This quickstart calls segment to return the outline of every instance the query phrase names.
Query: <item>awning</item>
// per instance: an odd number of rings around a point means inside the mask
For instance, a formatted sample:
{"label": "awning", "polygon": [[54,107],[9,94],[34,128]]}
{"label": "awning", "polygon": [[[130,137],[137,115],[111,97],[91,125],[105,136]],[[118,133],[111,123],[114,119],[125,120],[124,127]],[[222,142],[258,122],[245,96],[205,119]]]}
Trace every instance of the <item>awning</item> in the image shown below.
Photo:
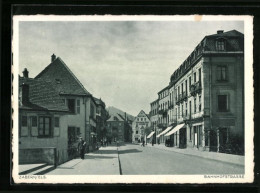
{"label": "awning", "polygon": [[174,129],[173,129],[164,136],[169,136],[173,134],[183,127],[185,124],[184,123],[182,124],[177,125]]}
{"label": "awning", "polygon": [[148,139],[152,137],[155,132],[153,130],[147,137]]}
{"label": "awning", "polygon": [[159,137],[160,137],[160,136],[165,134],[166,133],[171,129],[172,129],[172,126],[171,126],[167,128],[158,135],[156,136]]}

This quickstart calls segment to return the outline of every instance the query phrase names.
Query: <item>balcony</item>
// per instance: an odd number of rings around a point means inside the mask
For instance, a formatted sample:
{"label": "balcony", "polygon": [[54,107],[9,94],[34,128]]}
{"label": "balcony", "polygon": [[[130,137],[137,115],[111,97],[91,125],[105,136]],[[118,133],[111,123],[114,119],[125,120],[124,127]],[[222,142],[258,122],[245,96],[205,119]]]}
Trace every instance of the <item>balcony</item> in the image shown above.
{"label": "balcony", "polygon": [[202,81],[199,81],[190,86],[190,93],[193,97],[194,96],[198,93],[200,93],[202,89],[201,82]]}
{"label": "balcony", "polygon": [[180,93],[178,97],[176,97],[176,103],[177,105],[183,101],[186,101],[187,99],[187,93],[185,90],[181,95]]}

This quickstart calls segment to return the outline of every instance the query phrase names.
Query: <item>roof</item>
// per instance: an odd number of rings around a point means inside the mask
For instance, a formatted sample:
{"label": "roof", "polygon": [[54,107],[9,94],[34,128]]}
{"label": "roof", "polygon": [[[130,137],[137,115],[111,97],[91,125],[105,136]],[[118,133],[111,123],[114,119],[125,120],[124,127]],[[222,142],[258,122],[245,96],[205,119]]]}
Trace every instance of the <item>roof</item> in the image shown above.
{"label": "roof", "polygon": [[63,61],[62,61],[60,57],[58,57],[51,63],[41,72],[34,78],[37,79],[41,78],[52,82],[56,84],[55,88],[59,91],[60,94],[79,95],[91,95],[84,87],[81,83],[73,73]]}
{"label": "roof", "polygon": [[21,90],[20,85],[24,84],[24,83],[29,85],[29,102],[30,103],[26,104],[19,103],[19,109],[38,110],[61,111],[69,111],[67,107],[62,100],[62,99],[59,94],[54,88],[54,86],[52,82],[48,82],[40,78],[36,79],[20,77],[19,75],[19,90],[20,88]]}
{"label": "roof", "polygon": [[167,85],[167,86],[163,88],[163,89],[158,92],[158,94],[159,94],[168,89],[169,85]]}
{"label": "roof", "polygon": [[[240,54],[245,51],[244,50],[244,35],[236,30],[233,30],[225,32],[209,35],[204,37],[202,40],[195,48],[192,52],[178,68],[174,72],[171,76],[171,81],[168,86],[171,86],[173,82],[177,81],[178,79],[182,77],[191,66],[196,63],[197,60],[204,54],[213,52],[217,54],[219,53],[223,54],[224,53],[232,52],[232,53],[236,52]],[[216,45],[216,40],[220,38],[221,38],[225,39],[226,44],[225,42],[226,50],[224,51],[218,51]]]}
{"label": "roof", "polygon": [[95,97],[93,97],[95,101],[96,104],[99,105],[103,105],[105,108],[105,104],[102,100]]}
{"label": "roof", "polygon": [[[115,114],[111,115],[109,119],[106,121],[124,121],[124,119],[120,116],[118,114]],[[116,119],[118,120],[115,120]]]}

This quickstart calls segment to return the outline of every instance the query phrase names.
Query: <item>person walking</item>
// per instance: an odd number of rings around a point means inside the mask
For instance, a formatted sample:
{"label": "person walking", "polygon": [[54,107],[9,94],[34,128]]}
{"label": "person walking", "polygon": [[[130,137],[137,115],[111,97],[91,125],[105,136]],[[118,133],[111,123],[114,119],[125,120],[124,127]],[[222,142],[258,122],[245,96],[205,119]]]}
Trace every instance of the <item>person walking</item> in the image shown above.
{"label": "person walking", "polygon": [[145,141],[143,139],[142,144],[142,146],[145,147]]}
{"label": "person walking", "polygon": [[78,151],[80,155],[81,159],[85,159],[84,158],[85,151],[86,143],[82,138],[81,136],[79,139],[78,147]]}

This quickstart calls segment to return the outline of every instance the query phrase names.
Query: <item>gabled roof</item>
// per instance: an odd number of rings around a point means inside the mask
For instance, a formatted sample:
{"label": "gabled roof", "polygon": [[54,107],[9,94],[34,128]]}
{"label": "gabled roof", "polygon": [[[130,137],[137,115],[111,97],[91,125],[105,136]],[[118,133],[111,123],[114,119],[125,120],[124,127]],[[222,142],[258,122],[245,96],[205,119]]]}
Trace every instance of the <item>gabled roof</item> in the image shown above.
{"label": "gabled roof", "polygon": [[[106,121],[124,121],[124,119],[120,116],[118,114],[115,114],[111,115],[109,119]],[[115,120],[116,117],[117,120]]]}
{"label": "gabled roof", "polygon": [[222,36],[227,37],[237,37],[235,36],[243,37],[244,35],[240,32],[236,30],[232,30],[230,31],[229,31],[221,33],[214,34],[206,36],[207,37],[224,37]]}
{"label": "gabled roof", "polygon": [[142,109],[135,118],[135,119],[141,115],[145,115],[150,121],[149,115],[147,115]]}
{"label": "gabled roof", "polygon": [[19,76],[19,90],[20,88],[21,90],[20,85],[24,84],[28,84],[29,86],[29,102],[23,105],[20,101],[19,104],[19,109],[38,110],[61,111],[67,112],[69,111],[67,107],[62,100],[58,92],[54,89],[53,85],[54,86],[52,82],[48,82],[44,80],[39,78],[37,79],[28,78],[24,78]]}
{"label": "gabled roof", "polygon": [[79,95],[91,95],[84,87],[81,83],[73,73],[68,67],[61,59],[62,58],[58,57],[51,63],[41,72],[34,78],[37,79],[41,78],[52,82],[56,84],[55,88],[61,93],[59,94]]}

